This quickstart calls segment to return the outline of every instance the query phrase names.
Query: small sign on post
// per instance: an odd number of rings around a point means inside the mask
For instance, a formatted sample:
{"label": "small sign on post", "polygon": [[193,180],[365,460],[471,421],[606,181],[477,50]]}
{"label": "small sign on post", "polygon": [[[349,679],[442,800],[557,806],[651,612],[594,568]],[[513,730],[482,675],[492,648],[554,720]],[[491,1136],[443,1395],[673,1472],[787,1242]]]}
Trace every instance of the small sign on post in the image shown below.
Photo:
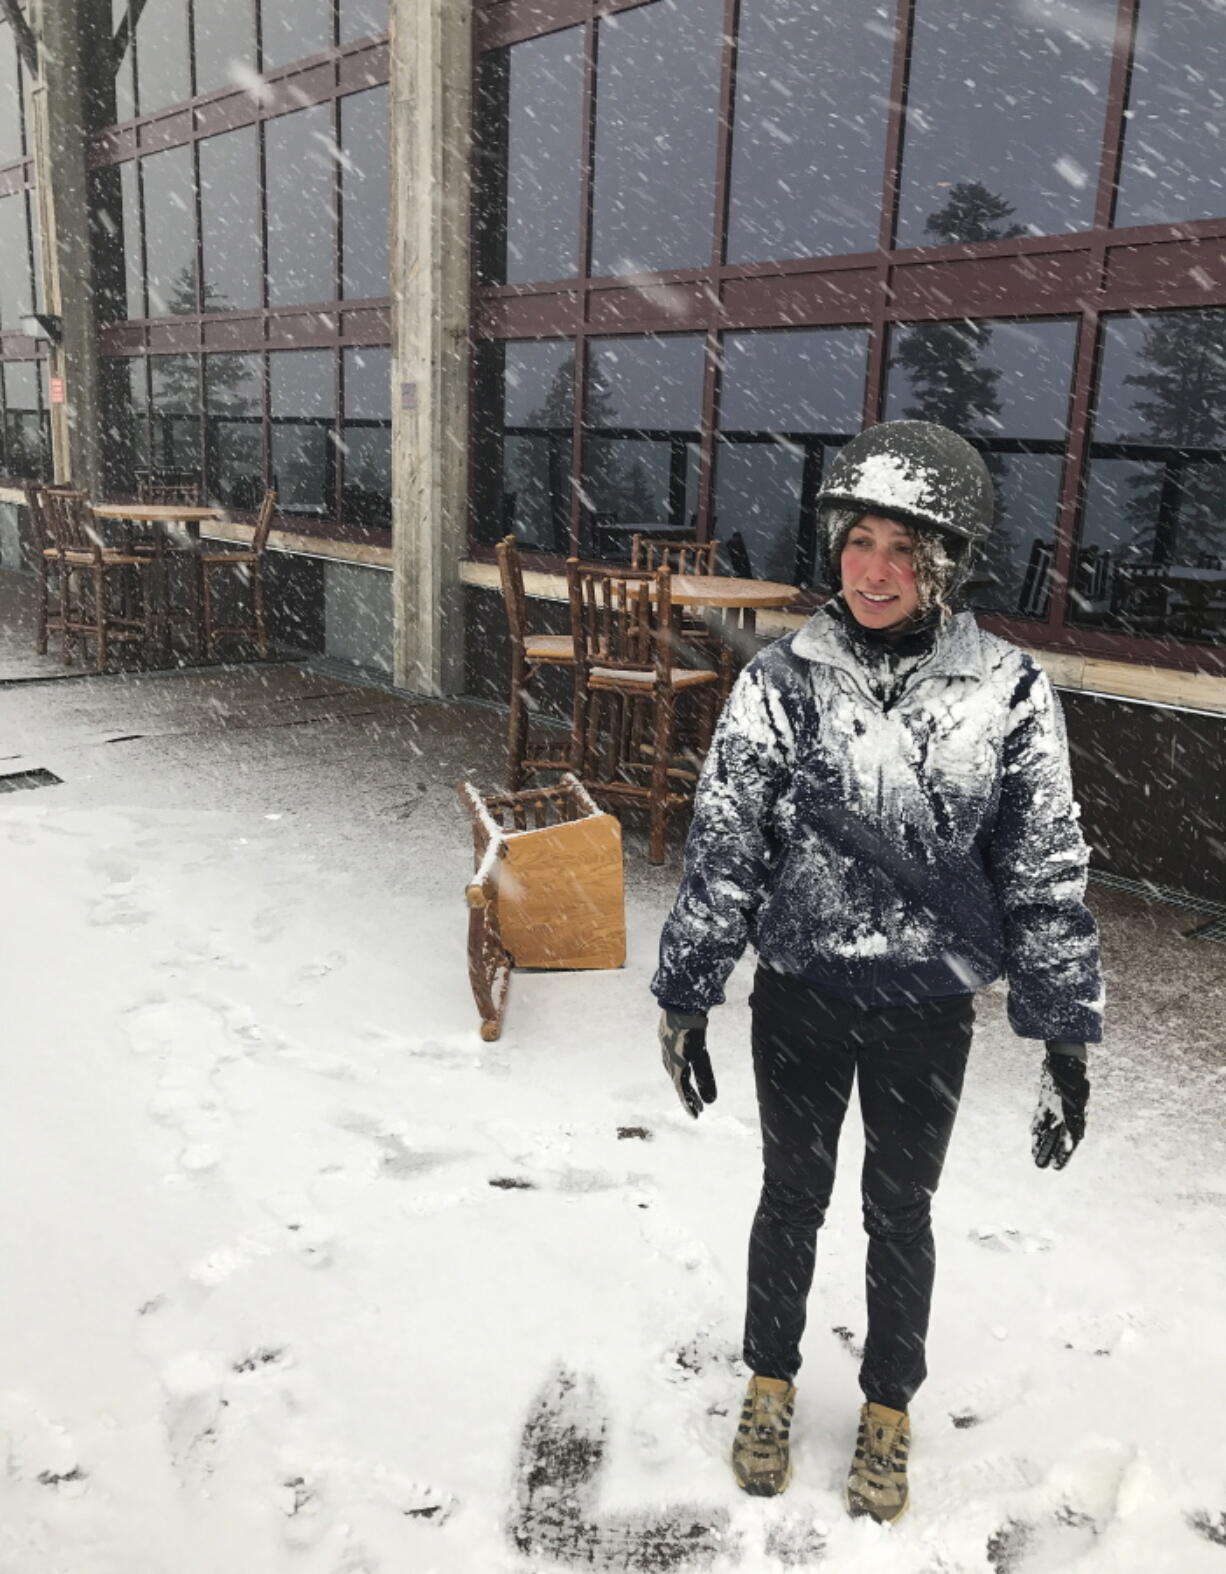
{"label": "small sign on post", "polygon": [[418,404],[418,391],[416,382],[401,382],[401,407],[403,411],[416,411]]}
{"label": "small sign on post", "polygon": [[65,404],[65,386],[63,377],[50,377],[49,382],[50,403],[55,404]]}

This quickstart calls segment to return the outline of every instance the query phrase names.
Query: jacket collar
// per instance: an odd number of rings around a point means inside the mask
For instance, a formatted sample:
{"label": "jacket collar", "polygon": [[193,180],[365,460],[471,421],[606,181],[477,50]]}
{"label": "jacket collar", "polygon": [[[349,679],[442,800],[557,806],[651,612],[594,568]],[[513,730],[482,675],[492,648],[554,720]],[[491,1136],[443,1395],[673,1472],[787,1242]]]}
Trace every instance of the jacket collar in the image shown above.
{"label": "jacket collar", "polygon": [[[938,635],[932,654],[915,675],[915,681],[936,677],[959,677],[981,680],[985,677],[985,662],[981,632],[971,612],[959,612]],[[863,687],[864,667],[840,621],[823,607],[793,636],[792,647],[796,654],[810,661],[843,670]]]}

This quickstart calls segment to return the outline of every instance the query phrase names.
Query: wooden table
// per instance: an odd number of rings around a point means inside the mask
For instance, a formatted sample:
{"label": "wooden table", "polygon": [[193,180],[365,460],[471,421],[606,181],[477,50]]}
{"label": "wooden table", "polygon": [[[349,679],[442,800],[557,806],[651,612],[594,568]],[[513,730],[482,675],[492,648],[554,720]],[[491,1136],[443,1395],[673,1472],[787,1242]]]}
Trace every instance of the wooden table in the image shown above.
{"label": "wooden table", "polygon": [[[199,541],[201,524],[223,520],[228,517],[226,509],[203,505],[164,503],[132,502],[92,504],[92,512],[97,519],[162,526],[168,538],[171,526],[182,526],[189,543]],[[169,664],[169,622],[166,589],[164,542],[159,538],[154,554],[151,572],[150,593],[153,597],[152,641],[161,665]],[[195,565],[195,582],[196,608],[193,617],[193,641],[196,660],[202,657],[198,612],[200,595],[200,567]]]}
{"label": "wooden table", "polygon": [[674,606],[698,613],[719,642],[720,694],[726,700],[738,668],[757,653],[756,616],[758,611],[785,608],[797,600],[802,592],[798,587],[779,582],[714,575],[673,575],[669,581]]}

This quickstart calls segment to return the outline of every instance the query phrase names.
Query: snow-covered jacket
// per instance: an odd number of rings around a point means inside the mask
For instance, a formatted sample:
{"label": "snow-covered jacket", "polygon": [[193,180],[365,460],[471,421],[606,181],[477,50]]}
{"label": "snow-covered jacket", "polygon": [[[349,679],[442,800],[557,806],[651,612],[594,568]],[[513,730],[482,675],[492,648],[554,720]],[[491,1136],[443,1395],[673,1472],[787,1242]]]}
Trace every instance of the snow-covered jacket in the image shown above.
{"label": "snow-covered jacket", "polygon": [[766,964],[829,989],[882,1005],[979,989],[1006,973],[1011,1025],[1023,1037],[1095,1042],[1101,1038],[1102,994],[1096,926],[1083,901],[1088,859],[1072,791],[1062,716],[1048,677],[1026,652],[980,629],[970,613],[957,614],[889,700],[881,696],[840,619],[823,608],[800,630],[763,649],[743,670],[724,710],[699,782],[680,891],[663,931],[653,991],[662,1005],[678,1011],[703,1012],[722,1001],[725,981],[748,942]]}

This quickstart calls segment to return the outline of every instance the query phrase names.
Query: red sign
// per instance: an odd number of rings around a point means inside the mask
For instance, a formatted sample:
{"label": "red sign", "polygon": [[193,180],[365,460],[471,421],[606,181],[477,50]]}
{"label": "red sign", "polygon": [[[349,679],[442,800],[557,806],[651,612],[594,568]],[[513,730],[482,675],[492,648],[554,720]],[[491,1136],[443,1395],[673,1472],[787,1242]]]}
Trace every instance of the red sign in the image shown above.
{"label": "red sign", "polygon": [[65,398],[64,379],[59,377],[50,377],[49,382],[50,400],[52,404],[64,404]]}

